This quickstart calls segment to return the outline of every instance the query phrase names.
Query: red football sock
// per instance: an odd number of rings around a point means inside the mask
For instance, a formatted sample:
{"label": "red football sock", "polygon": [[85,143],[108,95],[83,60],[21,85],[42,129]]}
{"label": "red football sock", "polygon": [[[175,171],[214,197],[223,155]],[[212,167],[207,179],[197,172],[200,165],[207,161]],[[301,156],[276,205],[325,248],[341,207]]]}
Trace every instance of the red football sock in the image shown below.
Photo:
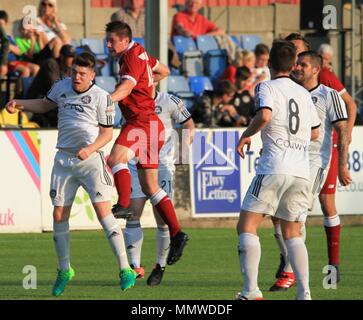
{"label": "red football sock", "polygon": [[171,201],[165,192],[161,189],[160,188],[158,192],[157,192],[150,198],[151,202],[158,212],[161,217],[168,226],[169,228],[170,236],[173,237],[181,230],[180,227],[176,214],[175,209]]}
{"label": "red football sock", "polygon": [[127,209],[130,205],[131,187],[131,178],[130,171],[127,169],[123,169],[114,173],[114,179],[116,188],[119,196],[118,200],[118,204]]}
{"label": "red football sock", "polygon": [[329,227],[325,226],[325,233],[326,231],[328,250],[329,264],[334,265],[339,265],[339,254],[340,234],[340,228],[341,230],[340,224],[332,227]]}

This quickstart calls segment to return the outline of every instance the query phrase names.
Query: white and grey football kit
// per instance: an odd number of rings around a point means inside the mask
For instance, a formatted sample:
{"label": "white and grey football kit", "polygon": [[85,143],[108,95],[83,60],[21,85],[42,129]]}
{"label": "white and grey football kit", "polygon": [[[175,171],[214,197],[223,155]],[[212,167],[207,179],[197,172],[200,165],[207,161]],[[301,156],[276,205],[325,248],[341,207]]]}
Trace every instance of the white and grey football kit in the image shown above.
{"label": "white and grey football kit", "polygon": [[263,145],[263,153],[260,159],[255,176],[243,201],[242,209],[248,211],[275,216],[288,221],[304,221],[309,207],[310,178],[309,161],[309,147],[312,128],[320,127],[320,121],[311,97],[308,91],[287,77],[279,77],[273,80],[262,82],[256,86],[256,111],[266,107],[272,111],[271,120],[261,131],[261,137]]}
{"label": "white and grey football kit", "polygon": [[50,195],[54,206],[66,206],[72,204],[79,186],[82,186],[88,193],[93,203],[107,201],[111,200],[113,185],[113,181],[111,176],[107,171],[105,162],[102,151],[93,153],[90,157],[85,160],[81,160],[75,156],[81,148],[93,143],[99,135],[99,126],[108,127],[112,127],[114,122],[115,108],[110,96],[107,92],[93,84],[86,92],[81,93],[74,91],[70,77],[60,81],[56,82],[46,96],[49,100],[57,104],[58,110],[58,127],[57,152],[55,156],[51,179],[51,188]]}
{"label": "white and grey football kit", "polygon": [[311,141],[309,149],[310,162],[311,190],[312,193],[311,208],[315,199],[316,199],[324,185],[328,173],[332,149],[332,137],[333,125],[335,122],[347,120],[348,118],[346,107],[343,100],[337,91],[324,85],[320,84],[318,86],[310,90],[311,95],[321,122],[318,139]]}
{"label": "white and grey football kit", "polygon": [[[166,93],[156,92],[155,103],[155,112],[163,123],[165,130],[165,143],[160,151],[159,156],[158,181],[159,185],[167,194],[171,200],[173,196],[173,191],[175,167],[175,142],[179,142],[177,137],[172,134],[175,123],[183,124],[188,121],[191,117],[183,102],[177,97]],[[138,198],[143,198],[147,196],[142,192],[140,183],[138,177],[136,165],[134,161],[129,161],[128,166],[131,174],[132,188],[131,199]]]}

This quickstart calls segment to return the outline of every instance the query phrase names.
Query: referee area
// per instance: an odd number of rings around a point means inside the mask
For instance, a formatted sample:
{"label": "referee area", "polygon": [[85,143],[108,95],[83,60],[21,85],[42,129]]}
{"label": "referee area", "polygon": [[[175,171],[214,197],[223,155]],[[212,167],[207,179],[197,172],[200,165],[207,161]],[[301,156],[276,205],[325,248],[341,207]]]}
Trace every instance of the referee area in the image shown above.
{"label": "referee area", "polygon": [[[195,139],[184,163],[176,164],[173,204],[182,228],[190,237],[180,261],[174,265],[167,265],[161,284],[156,286],[147,285],[146,281],[154,266],[157,253],[155,236],[157,228],[151,204],[147,202],[141,221],[144,233],[141,264],[145,269],[145,278],[137,279],[134,288],[121,292],[115,259],[86,192],[79,189],[73,205],[70,220],[70,254],[75,276],[60,297],[52,297],[52,287],[56,278],[57,258],[53,241],[52,203],[49,197],[49,185],[58,131],[54,129],[21,126],[21,120],[13,118],[11,126],[0,126],[0,300],[134,300],[134,302],[145,300],[216,300],[225,301],[234,300],[242,286],[236,226],[242,201],[255,174],[262,146],[260,134],[253,136],[251,148],[245,160],[240,159],[235,149],[239,138],[246,127],[196,129]],[[363,300],[363,126],[363,1],[306,1],[301,0],[263,1],[208,1],[202,14],[239,41],[244,36],[255,36],[271,48],[272,41],[294,32],[303,34],[311,44],[313,50],[317,50],[321,43],[329,43],[334,50],[333,64],[335,73],[357,103],[357,119],[349,149],[348,164],[353,183],[347,188],[337,184],[336,203],[341,224],[340,249],[340,282],[332,285],[328,280],[327,238],[324,229],[324,221],[318,198],[306,223],[306,246],[309,257],[309,280],[312,300]],[[123,1],[58,0],[59,16],[71,32],[74,43],[82,44],[82,39],[95,39],[103,43],[105,35],[105,24]],[[275,274],[280,262],[280,252],[275,240],[271,217],[265,217],[258,234],[261,245],[261,257],[258,276],[259,287],[265,300],[295,300],[297,291],[296,284],[285,292],[269,292],[276,279]],[[162,62],[167,64],[167,48],[173,16],[186,1],[157,0],[154,8],[146,10],[149,15],[146,27],[145,48]],[[38,0],[1,1],[0,9],[9,13],[12,30],[16,32],[18,19],[25,5],[38,6]],[[327,14],[309,14],[327,5],[339,7],[336,29],[324,30],[316,27],[316,21],[322,21]],[[4,112],[6,96],[14,96],[15,82],[0,81],[0,112]],[[103,148],[106,158],[110,156],[112,146],[120,131],[119,127],[113,126],[113,140]],[[187,106],[193,93],[180,90],[181,97]],[[170,92],[169,82],[165,79],[160,82],[160,91]],[[163,22],[153,23],[151,16],[159,16]],[[117,203],[117,192],[115,188],[111,203]],[[127,225],[125,219],[118,219],[122,229]],[[223,173],[226,166],[232,167],[231,172]],[[109,75],[112,79],[116,83],[117,75]],[[352,15],[353,2],[355,10]]]}

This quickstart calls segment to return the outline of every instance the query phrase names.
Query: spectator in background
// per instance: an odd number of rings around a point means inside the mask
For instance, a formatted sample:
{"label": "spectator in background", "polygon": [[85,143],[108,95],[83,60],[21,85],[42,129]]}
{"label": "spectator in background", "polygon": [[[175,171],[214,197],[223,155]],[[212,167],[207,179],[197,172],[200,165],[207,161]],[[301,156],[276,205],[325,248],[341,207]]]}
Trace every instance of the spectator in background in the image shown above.
{"label": "spectator in background", "polygon": [[9,45],[10,47],[9,41],[5,28],[6,25],[8,20],[8,16],[6,12],[2,10],[0,12],[0,78],[6,76],[8,72],[8,67],[7,67],[9,51]]}
{"label": "spectator in background", "polygon": [[223,35],[224,31],[218,27],[206,18],[200,14],[199,15],[199,11],[203,6],[203,0],[186,0],[186,7],[184,11],[179,12],[174,15],[172,23],[171,37],[178,35],[195,38],[200,35]]}
{"label": "spectator in background", "polygon": [[[34,56],[40,52],[44,47],[44,39],[36,28],[31,24],[26,24],[23,18],[19,26],[20,36],[15,37],[15,41],[16,45],[19,49],[18,59],[22,61],[33,62]],[[37,66],[35,74],[39,71],[39,67]]]}
{"label": "spectator in background", "polygon": [[[76,54],[76,50],[70,45],[64,45],[61,49],[59,59],[50,58],[44,61],[39,72],[33,81],[28,92],[27,99],[43,99],[56,81],[71,76],[71,69],[74,58]],[[57,117],[57,109],[55,109],[43,114],[34,114],[31,121],[38,123],[40,127],[57,127],[58,118]]]}
{"label": "spectator in background", "polygon": [[255,113],[254,99],[250,92],[251,89],[250,80],[252,76],[252,72],[246,67],[244,66],[238,68],[236,74],[236,85],[237,89],[232,103],[241,117],[240,123],[245,126],[249,125],[250,121],[254,117]]}
{"label": "spectator in background", "polygon": [[144,38],[145,32],[145,13],[144,6],[145,0],[127,0],[126,3],[125,8],[120,8],[117,12],[113,13],[111,17],[111,21],[121,21],[125,22],[130,26],[132,31],[133,37],[140,38]]}
{"label": "spectator in background", "polygon": [[334,52],[332,46],[331,46],[328,44],[322,43],[324,44],[321,44],[318,50],[318,52],[321,56],[323,60],[323,68],[330,69],[328,70],[333,71],[332,62],[332,60]]}
{"label": "spectator in background", "polygon": [[217,85],[215,91],[205,91],[197,100],[192,109],[192,116],[197,128],[208,127],[206,128],[224,127],[237,126],[241,125],[244,119],[238,115],[236,108],[231,104],[231,100],[233,99],[236,92],[236,88],[234,84],[227,80],[222,80]]}
{"label": "spectator in background", "polygon": [[242,67],[244,62],[244,51],[242,50],[237,50],[236,53],[236,57],[232,63],[226,68],[221,78],[221,80],[228,80],[232,82],[233,83],[235,83],[236,79],[236,76],[237,68]]}
{"label": "spectator in background", "polygon": [[57,12],[57,4],[56,0],[40,0],[38,10],[38,14],[37,27],[39,28],[39,32],[43,32],[45,36],[45,48],[37,55],[36,60],[41,63],[44,60],[51,57],[55,58],[59,58],[60,50],[64,44],[71,44],[71,36],[65,24],[60,21],[56,14]]}
{"label": "spectator in background", "polygon": [[[255,53],[256,59],[255,64],[256,76],[259,77],[263,76],[263,80],[270,80],[271,78],[270,72],[268,66],[269,54],[269,50],[268,46],[262,43],[261,43],[256,46],[254,51]],[[262,80],[262,78],[259,79]]]}

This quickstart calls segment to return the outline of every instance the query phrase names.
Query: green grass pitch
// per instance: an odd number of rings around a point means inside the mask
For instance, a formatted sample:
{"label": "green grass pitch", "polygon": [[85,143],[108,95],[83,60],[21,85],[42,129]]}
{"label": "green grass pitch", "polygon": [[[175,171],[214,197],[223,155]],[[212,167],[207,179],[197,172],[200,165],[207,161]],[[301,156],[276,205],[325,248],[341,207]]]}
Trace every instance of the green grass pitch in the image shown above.
{"label": "green grass pitch", "polygon": [[[77,273],[59,299],[130,299],[140,300],[144,299],[201,300],[233,300],[236,292],[240,291],[242,283],[237,252],[237,237],[233,229],[187,229],[190,239],[182,258],[176,265],[167,267],[162,284],[157,287],[146,286],[146,279],[153,267],[155,256],[155,230],[148,229],[144,231],[143,262],[146,268],[145,279],[138,280],[135,287],[125,292],[121,291],[118,284],[118,272],[115,259],[102,231],[74,231],[71,236],[71,262]],[[51,289],[56,276],[56,260],[51,233],[39,234],[0,235],[0,299],[56,299],[51,296]],[[322,270],[327,261],[325,232],[322,227],[309,227],[307,241],[310,265],[310,284],[313,299],[333,300],[338,299],[363,299],[363,258],[362,254],[363,242],[363,227],[343,227],[341,247],[341,281],[337,289],[323,289],[323,274]],[[262,247],[262,256],[259,272],[259,285],[264,294],[265,299],[295,299],[296,287],[284,293],[271,293],[267,291],[273,283],[275,271],[279,261],[279,256],[272,229],[261,229],[259,233]],[[26,264],[37,267],[37,289],[24,290],[23,285],[23,268]]]}

